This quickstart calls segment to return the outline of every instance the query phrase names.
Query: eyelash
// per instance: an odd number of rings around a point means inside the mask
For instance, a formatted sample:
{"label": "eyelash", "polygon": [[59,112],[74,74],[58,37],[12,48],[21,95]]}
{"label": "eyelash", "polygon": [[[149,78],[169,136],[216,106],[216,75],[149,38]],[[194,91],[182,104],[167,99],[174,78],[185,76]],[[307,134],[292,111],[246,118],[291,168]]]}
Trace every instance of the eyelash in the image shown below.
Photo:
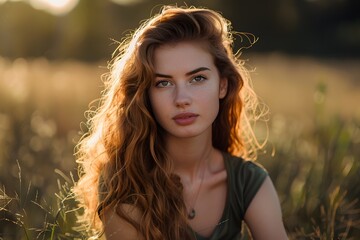
{"label": "eyelash", "polygon": [[[198,75],[193,77],[192,77],[190,81],[190,83],[197,83],[201,82],[205,80],[206,80],[208,79],[204,76],[202,75]],[[162,86],[160,85],[164,83],[171,84],[171,82],[167,80],[160,80],[155,83],[155,87],[164,88],[168,86]],[[202,78],[200,79],[197,78]],[[199,80],[196,80],[197,79]]]}
{"label": "eyelash", "polygon": [[170,81],[164,80],[159,80],[161,81],[157,81],[155,84],[156,88],[157,87],[163,88],[167,86],[159,86],[163,83],[170,83]]}
{"label": "eyelash", "polygon": [[198,76],[193,77],[191,81],[192,81],[198,78],[201,78],[201,80],[197,81],[194,82],[201,82],[207,79],[205,76],[201,75],[196,75]]}

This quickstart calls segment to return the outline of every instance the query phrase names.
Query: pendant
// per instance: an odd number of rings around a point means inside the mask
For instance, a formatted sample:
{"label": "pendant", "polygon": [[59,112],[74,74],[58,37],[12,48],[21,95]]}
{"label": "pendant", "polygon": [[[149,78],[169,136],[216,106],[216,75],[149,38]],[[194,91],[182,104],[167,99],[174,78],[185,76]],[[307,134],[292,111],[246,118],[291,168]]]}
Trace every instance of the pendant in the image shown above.
{"label": "pendant", "polygon": [[192,208],[190,212],[189,212],[187,217],[189,217],[187,218],[191,220],[195,218],[196,214],[195,210]]}

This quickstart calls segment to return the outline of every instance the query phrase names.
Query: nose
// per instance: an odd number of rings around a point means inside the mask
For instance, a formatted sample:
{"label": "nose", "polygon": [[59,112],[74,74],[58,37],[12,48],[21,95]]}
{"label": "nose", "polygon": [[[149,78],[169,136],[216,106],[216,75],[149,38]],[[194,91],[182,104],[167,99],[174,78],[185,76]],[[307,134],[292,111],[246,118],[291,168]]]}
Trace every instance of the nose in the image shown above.
{"label": "nose", "polygon": [[190,105],[191,103],[191,95],[189,91],[187,90],[186,86],[177,86],[176,88],[174,100],[175,105],[179,108],[183,108]]}

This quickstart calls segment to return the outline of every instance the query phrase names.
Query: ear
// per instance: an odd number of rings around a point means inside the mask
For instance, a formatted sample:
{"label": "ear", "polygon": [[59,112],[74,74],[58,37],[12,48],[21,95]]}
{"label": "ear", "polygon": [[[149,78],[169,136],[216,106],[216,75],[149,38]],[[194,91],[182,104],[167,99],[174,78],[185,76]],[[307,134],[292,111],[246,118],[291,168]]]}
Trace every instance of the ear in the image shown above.
{"label": "ear", "polygon": [[221,80],[220,78],[219,94],[219,99],[223,99],[226,96],[228,87],[228,82],[227,78],[222,78]]}

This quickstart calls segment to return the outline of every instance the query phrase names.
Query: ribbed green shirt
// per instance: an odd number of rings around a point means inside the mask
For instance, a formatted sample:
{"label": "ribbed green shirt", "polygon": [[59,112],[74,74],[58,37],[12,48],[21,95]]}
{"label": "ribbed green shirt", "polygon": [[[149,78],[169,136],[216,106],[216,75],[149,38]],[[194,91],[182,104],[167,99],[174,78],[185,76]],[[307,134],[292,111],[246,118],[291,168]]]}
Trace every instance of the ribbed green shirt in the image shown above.
{"label": "ribbed green shirt", "polygon": [[227,173],[227,197],[225,207],[220,221],[210,237],[204,237],[194,232],[194,234],[197,240],[237,240],[241,238],[242,221],[243,221],[247,208],[261,186],[268,174],[262,166],[251,161],[246,161],[241,158],[233,156],[227,153],[223,153],[224,160]]}

